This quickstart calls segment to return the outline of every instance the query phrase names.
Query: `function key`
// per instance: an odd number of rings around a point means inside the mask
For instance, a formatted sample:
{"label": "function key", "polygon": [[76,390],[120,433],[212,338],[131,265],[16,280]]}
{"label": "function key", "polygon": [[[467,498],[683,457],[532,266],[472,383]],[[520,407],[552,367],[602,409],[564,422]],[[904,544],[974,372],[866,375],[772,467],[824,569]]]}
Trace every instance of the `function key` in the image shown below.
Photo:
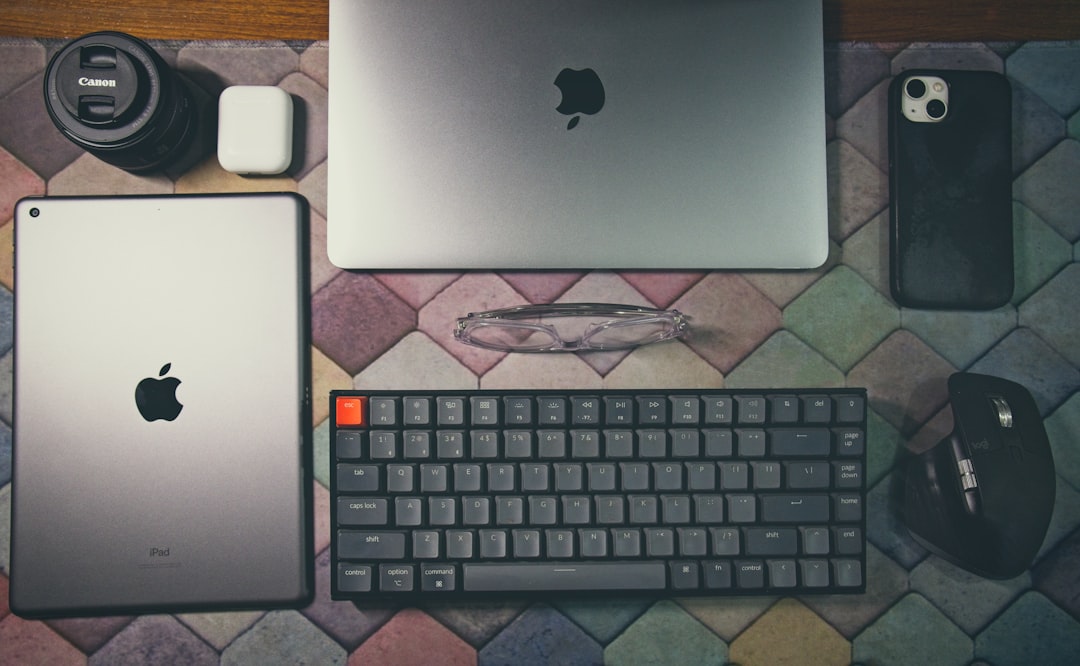
{"label": "function key", "polygon": [[637,398],[638,424],[662,425],[667,423],[667,402],[662,396],[641,396]]}
{"label": "function key", "polygon": [[634,401],[628,397],[604,397],[605,417],[605,423],[608,425],[629,425],[633,423],[634,415],[633,405]]}
{"label": "function key", "polygon": [[475,396],[470,398],[471,421],[472,425],[499,425],[499,402],[496,398],[487,396]]}
{"label": "function key", "polygon": [[404,409],[403,420],[406,425],[429,425],[431,421],[431,412],[432,398],[416,396],[405,398],[403,407]]}
{"label": "function key", "polygon": [[365,409],[367,397],[362,396],[337,396],[335,402],[335,422],[338,427],[350,427],[363,426],[367,425],[365,419]]}
{"label": "function key", "polygon": [[707,395],[702,397],[705,406],[704,417],[705,423],[718,425],[731,424],[733,420],[733,402],[731,398],[727,396]]}
{"label": "function key", "polygon": [[463,398],[459,397],[440,397],[437,401],[437,421],[439,426],[462,426],[465,422],[465,402]]}
{"label": "function key", "polygon": [[804,420],[807,423],[822,424],[827,424],[831,422],[832,418],[832,400],[828,396],[816,395],[811,396],[805,396],[803,399],[803,408]]}
{"label": "function key", "polygon": [[701,405],[701,400],[696,396],[670,396],[671,418],[673,424],[680,424],[689,425],[700,423]]}
{"label": "function key", "polygon": [[861,423],[865,417],[865,399],[861,396],[842,396],[836,399],[836,421],[842,423]]}
{"label": "function key", "polygon": [[574,397],[570,399],[571,407],[571,423],[574,425],[598,425],[600,422],[600,402],[598,397]]}
{"label": "function key", "polygon": [[371,425],[376,426],[391,426],[398,425],[398,399],[391,397],[371,397],[369,400],[369,420]]}
{"label": "function key", "polygon": [[764,424],[766,420],[766,408],[767,401],[763,396],[753,395],[741,395],[734,398],[737,408],[737,419],[739,424]]}
{"label": "function key", "polygon": [[505,422],[509,425],[532,425],[534,421],[532,398],[526,397],[505,397],[504,404]]}
{"label": "function key", "polygon": [[556,397],[546,396],[538,399],[538,408],[539,424],[544,426],[566,425],[567,401],[564,397]]}
{"label": "function key", "polygon": [[799,399],[792,395],[778,395],[770,398],[771,416],[771,423],[784,424],[796,423],[799,418]]}

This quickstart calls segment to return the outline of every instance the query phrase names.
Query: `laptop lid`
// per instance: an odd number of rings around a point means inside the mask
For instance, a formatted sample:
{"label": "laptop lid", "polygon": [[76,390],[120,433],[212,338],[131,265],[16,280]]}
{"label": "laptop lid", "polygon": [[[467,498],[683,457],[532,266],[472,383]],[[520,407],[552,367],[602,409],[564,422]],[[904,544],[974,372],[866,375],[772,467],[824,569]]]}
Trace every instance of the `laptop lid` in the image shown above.
{"label": "laptop lid", "polygon": [[72,615],[298,605],[311,598],[310,471],[311,444],[307,309],[307,204],[292,193],[206,196],[29,198],[18,202],[15,213],[15,397],[10,602],[21,616]]}
{"label": "laptop lid", "polygon": [[823,264],[828,252],[822,13],[820,1],[802,0],[330,0],[328,255],[338,267],[367,269],[566,268],[807,268]]}

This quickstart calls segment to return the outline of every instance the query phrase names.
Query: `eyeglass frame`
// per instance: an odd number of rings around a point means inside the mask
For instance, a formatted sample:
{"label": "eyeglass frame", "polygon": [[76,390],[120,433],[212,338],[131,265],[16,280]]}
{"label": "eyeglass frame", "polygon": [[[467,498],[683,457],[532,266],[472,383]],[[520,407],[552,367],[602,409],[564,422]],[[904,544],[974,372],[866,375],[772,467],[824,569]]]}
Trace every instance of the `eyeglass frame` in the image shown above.
{"label": "eyeglass frame", "polygon": [[[621,304],[586,303],[534,304],[469,313],[464,317],[457,318],[454,333],[454,338],[465,344],[495,351],[531,353],[536,352],[621,351],[685,336],[689,329],[689,318],[677,309],[664,309]],[[547,334],[554,340],[550,346],[529,348],[489,344],[472,338],[469,331],[487,326],[497,326],[530,330]],[[668,321],[669,328],[656,338],[615,345],[589,346],[588,341],[598,333],[612,329],[643,324],[652,321]],[[580,317],[599,317],[608,316],[621,318],[591,326],[576,340],[566,341],[554,325],[548,324],[519,322],[514,320],[529,317],[541,317],[545,316]]]}

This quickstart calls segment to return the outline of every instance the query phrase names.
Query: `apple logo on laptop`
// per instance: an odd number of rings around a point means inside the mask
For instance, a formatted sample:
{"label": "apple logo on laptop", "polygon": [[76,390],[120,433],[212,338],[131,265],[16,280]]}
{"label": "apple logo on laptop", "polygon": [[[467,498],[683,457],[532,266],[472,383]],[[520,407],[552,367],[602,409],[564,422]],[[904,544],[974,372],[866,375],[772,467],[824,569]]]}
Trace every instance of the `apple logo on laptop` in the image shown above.
{"label": "apple logo on laptop", "polygon": [[579,70],[564,68],[556,77],[554,84],[562,94],[562,101],[556,109],[560,114],[573,116],[567,126],[568,131],[576,127],[580,120],[580,114],[594,115],[603,108],[605,101],[605,92],[601,80],[595,71],[590,68]]}
{"label": "apple logo on laptop", "polygon": [[135,391],[135,397],[136,405],[143,418],[147,421],[163,420],[170,421],[176,419],[183,407],[176,397],[176,392],[181,381],[174,377],[164,377],[171,370],[171,363],[166,363],[159,371],[158,378],[148,377],[141,380],[137,385]]}

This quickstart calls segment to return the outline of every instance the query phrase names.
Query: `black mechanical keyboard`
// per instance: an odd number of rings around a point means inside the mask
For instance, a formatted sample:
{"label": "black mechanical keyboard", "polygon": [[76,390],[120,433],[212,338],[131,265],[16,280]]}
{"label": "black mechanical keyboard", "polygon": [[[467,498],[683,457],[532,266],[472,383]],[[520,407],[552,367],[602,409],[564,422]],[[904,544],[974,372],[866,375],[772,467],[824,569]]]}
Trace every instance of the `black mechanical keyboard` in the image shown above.
{"label": "black mechanical keyboard", "polygon": [[331,391],[331,443],[332,597],[336,599],[436,598],[627,593],[658,596],[854,593],[865,592],[866,390],[708,390],[486,391],[417,392]]}

